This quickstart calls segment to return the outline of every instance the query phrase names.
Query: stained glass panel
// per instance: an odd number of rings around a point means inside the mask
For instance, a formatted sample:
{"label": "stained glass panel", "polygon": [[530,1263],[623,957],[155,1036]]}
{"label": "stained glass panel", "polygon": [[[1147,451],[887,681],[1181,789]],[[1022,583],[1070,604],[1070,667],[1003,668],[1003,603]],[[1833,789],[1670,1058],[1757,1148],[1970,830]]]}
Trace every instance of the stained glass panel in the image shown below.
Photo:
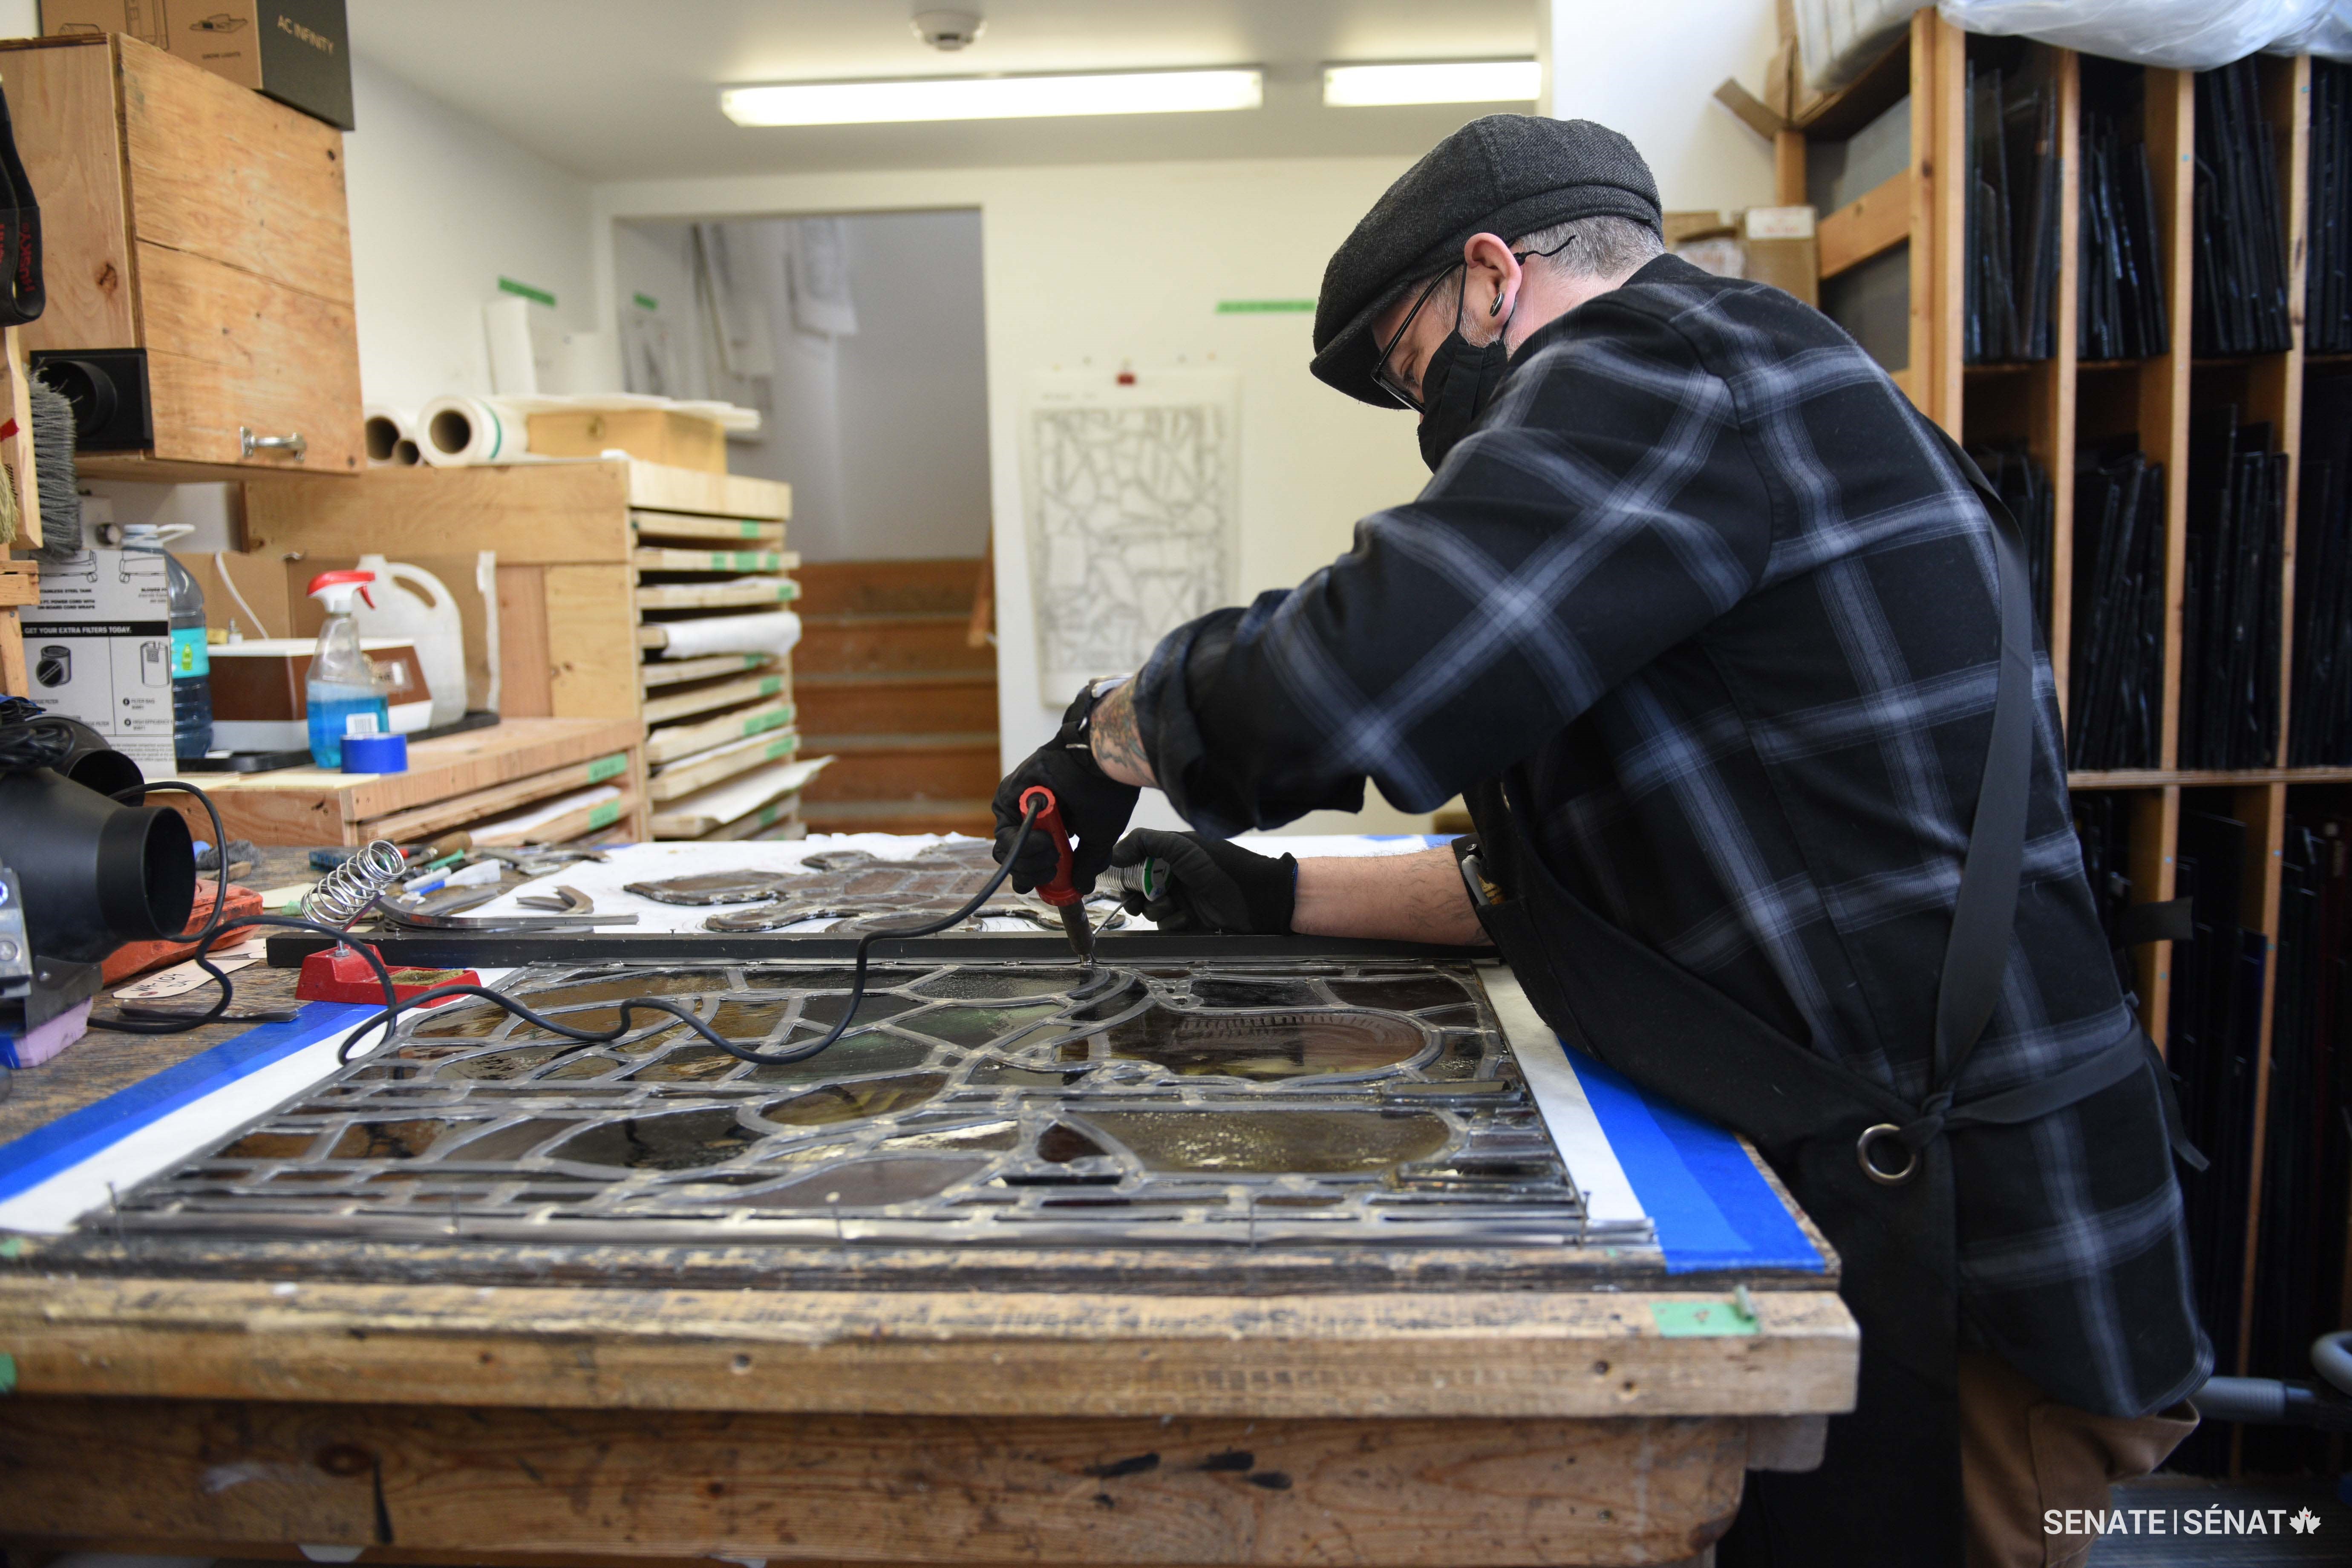
{"label": "stained glass panel", "polygon": [[[877,964],[852,1032],[815,1058],[751,1065],[719,1050],[672,1017],[649,1015],[612,1046],[582,1047],[482,1003],[406,1016],[394,1039],[207,1152],[121,1197],[118,1223],[128,1228],[245,1234],[465,1235],[529,1239],[825,1240],[870,1244],[1295,1241],[1348,1244],[1640,1242],[1647,1224],[1591,1225],[1472,966],[1415,963],[1214,960],[1086,972],[1055,961]],[[511,974],[500,988],[551,1018],[611,1028],[621,996],[654,993],[688,1006],[726,1038],[767,1053],[818,1037],[842,1013],[852,975],[835,962],[695,967],[538,966]]]}

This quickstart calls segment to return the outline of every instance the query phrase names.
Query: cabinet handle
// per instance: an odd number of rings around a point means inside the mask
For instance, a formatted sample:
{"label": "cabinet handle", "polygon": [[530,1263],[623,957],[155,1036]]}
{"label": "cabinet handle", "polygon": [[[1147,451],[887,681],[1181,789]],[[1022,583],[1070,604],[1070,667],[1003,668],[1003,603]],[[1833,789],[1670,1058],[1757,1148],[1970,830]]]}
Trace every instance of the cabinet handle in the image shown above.
{"label": "cabinet handle", "polygon": [[299,432],[281,437],[257,437],[249,427],[240,426],[239,433],[243,457],[251,458],[258,453],[287,454],[299,461],[304,458],[307,449],[306,438]]}

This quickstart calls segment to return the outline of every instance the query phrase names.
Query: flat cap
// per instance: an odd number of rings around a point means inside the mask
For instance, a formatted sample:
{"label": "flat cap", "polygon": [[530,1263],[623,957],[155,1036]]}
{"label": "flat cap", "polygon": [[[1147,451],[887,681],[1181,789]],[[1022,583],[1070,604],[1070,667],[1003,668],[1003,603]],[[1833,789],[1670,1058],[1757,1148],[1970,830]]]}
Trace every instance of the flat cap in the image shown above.
{"label": "flat cap", "polygon": [[1654,176],[1627,137],[1592,121],[1498,113],[1478,119],[1446,138],[1392,184],[1333,255],[1324,275],[1314,323],[1312,374],[1341,392],[1381,407],[1399,406],[1372,379],[1377,351],[1372,320],[1398,293],[1455,263],[1471,236],[1490,231],[1508,241],[1572,219],[1612,215],[1661,229],[1661,206]]}

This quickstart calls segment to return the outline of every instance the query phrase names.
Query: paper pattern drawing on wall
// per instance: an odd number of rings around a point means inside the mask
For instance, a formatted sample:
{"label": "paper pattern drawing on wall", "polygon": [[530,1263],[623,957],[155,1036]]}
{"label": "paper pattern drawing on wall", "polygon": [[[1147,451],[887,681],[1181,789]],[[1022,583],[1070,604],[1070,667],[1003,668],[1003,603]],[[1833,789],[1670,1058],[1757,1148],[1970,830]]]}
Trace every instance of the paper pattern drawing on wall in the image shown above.
{"label": "paper pattern drawing on wall", "polygon": [[1101,373],[1048,373],[1035,377],[1024,424],[1024,458],[1029,501],[1028,540],[1042,699],[1057,709],[1085,679],[1136,669],[1163,634],[1234,599],[1238,592],[1238,376],[1228,373],[1192,370],[1150,373],[1126,387]]}

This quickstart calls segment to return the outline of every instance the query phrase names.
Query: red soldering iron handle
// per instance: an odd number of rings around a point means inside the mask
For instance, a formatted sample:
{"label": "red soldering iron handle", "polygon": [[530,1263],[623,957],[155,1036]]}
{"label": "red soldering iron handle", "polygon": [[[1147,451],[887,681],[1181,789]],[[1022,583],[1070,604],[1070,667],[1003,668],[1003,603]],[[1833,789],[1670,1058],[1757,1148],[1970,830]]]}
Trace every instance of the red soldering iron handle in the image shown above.
{"label": "red soldering iron handle", "polygon": [[1032,831],[1048,834],[1056,850],[1057,863],[1054,879],[1037,888],[1038,895],[1046,902],[1058,908],[1077,904],[1082,900],[1074,883],[1074,858],[1070,838],[1058,810],[1058,804],[1051,789],[1039,785],[1024,790],[1019,799],[1019,807],[1025,816],[1034,801],[1042,799],[1043,804],[1033,822]]}

